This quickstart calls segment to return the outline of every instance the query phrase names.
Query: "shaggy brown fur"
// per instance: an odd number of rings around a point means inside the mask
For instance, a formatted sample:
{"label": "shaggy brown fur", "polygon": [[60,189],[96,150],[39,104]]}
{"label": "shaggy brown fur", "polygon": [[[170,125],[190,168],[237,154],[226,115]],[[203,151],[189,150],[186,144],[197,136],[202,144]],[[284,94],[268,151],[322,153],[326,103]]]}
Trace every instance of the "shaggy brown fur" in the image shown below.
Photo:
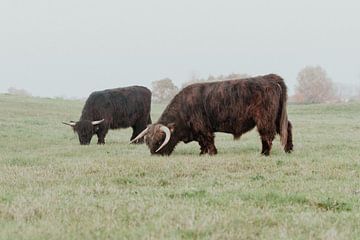
{"label": "shaggy brown fur", "polygon": [[256,126],[260,135],[262,144],[262,154],[269,155],[276,133],[280,134],[281,140],[284,146],[284,150],[289,153],[293,150],[292,137],[292,126],[290,122],[287,118],[286,106],[287,98],[287,88],[282,78],[274,74],[238,80],[230,80],[218,82],[204,83],[194,84],[186,87],[177,94],[166,108],[159,119],[156,124],[150,125],[145,141],[153,155],[164,140],[164,133],[158,128],[161,124],[167,126],[172,132],[170,142],[156,154],[168,155],[171,154],[178,142],[182,141],[186,143],[193,141],[197,141],[200,146],[201,154],[216,154],[217,150],[214,144],[214,132],[223,132],[233,134],[236,139]]}
{"label": "shaggy brown fur", "polygon": [[[96,134],[98,138],[98,144],[105,144],[105,137],[109,129],[125,128],[132,127],[133,131],[131,138],[131,140],[137,136],[140,132],[146,128],[147,124],[151,124],[150,112],[151,104],[151,91],[145,87],[139,86],[130,86],[132,87],[119,88],[93,92],[89,97],[84,105],[80,119],[73,127],[74,131],[78,133],[80,144],[89,144],[93,135]],[[93,126],[91,122],[95,120],[100,120],[104,118],[104,121],[98,125]],[[144,142],[141,138],[137,143]]]}

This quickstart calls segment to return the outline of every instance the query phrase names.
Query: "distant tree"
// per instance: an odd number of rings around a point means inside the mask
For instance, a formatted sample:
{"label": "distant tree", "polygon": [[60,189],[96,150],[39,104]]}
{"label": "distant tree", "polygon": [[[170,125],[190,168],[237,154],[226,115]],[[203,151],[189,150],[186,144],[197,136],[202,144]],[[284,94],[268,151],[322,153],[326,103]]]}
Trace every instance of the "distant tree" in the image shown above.
{"label": "distant tree", "polygon": [[192,77],[190,80],[184,83],[183,82],[182,88],[183,88],[191,84],[203,82],[207,82],[220,81],[232,79],[240,79],[249,77],[249,75],[245,74],[236,73],[232,73],[228,75],[222,75],[222,74],[217,76],[211,75],[209,75],[207,79],[198,77],[194,75]]}
{"label": "distant tree", "polygon": [[314,67],[312,66],[307,66],[298,73],[297,80],[297,87],[296,85],[294,100],[298,102],[309,103],[320,103],[332,101],[337,100],[336,91],[333,83],[331,79],[327,75],[325,70],[319,66]]}
{"label": "distant tree", "polygon": [[357,93],[354,97],[353,100],[360,101],[360,87],[357,88]]}
{"label": "distant tree", "polygon": [[224,80],[229,79],[240,79],[247,78],[251,77],[247,74],[241,73],[233,73],[229,74],[228,76],[226,76]]}
{"label": "distant tree", "polygon": [[185,88],[185,87],[190,85],[192,84],[199,83],[207,81],[204,79],[198,78],[200,79],[192,79],[183,83],[181,87],[181,88]]}
{"label": "distant tree", "polygon": [[171,79],[167,78],[163,79],[155,81],[152,82],[152,98],[154,102],[162,103],[170,101],[176,94],[177,93],[179,89],[174,85]]}
{"label": "distant tree", "polygon": [[8,90],[8,93],[12,95],[23,96],[31,96],[31,94],[27,91],[23,89],[19,89],[12,87],[11,86]]}
{"label": "distant tree", "polygon": [[[360,100],[360,86],[358,86],[357,89],[357,93],[355,98],[356,100]],[[359,81],[360,79],[360,73],[359,75]]]}

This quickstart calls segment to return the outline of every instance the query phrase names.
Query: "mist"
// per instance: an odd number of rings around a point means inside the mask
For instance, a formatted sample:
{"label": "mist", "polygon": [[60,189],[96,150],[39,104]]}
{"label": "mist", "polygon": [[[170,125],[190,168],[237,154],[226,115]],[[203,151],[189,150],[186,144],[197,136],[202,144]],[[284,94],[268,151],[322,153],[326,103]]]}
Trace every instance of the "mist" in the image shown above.
{"label": "mist", "polygon": [[32,95],[51,97],[59,96],[74,97],[86,97],[91,91],[131,85],[142,85],[150,87],[152,81],[169,77],[179,86],[194,75],[203,76],[236,73],[255,75],[274,73],[281,75],[289,86],[291,92],[295,88],[297,75],[300,69],[308,65],[319,65],[323,67],[334,82],[351,89],[360,86],[360,17],[359,13],[360,3],[354,0],[336,1],[313,1],[307,0],[295,2],[282,0],[268,1],[237,1],[233,0],[223,1],[187,0],[175,2],[162,0],[144,1],[121,1],[68,0],[58,1],[40,0],[26,1],[2,0],[0,6],[0,92],[5,92],[11,87],[27,89]]}

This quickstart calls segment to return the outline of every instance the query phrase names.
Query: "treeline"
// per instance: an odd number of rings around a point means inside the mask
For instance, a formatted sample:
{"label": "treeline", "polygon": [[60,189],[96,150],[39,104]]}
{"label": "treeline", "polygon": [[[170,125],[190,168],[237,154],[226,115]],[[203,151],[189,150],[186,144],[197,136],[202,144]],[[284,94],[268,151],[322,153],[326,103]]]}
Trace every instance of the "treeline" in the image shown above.
{"label": "treeline", "polygon": [[154,102],[161,103],[167,102],[171,100],[178,92],[181,89],[191,84],[205,82],[219,81],[231,79],[237,79],[249,77],[250,76],[246,74],[242,74],[232,73],[233,74],[225,75],[221,75],[215,76],[210,74],[208,78],[199,78],[194,76],[188,81],[183,83],[180,89],[173,82],[170,78],[166,78],[152,82],[152,98]]}
{"label": "treeline", "polygon": [[[295,94],[289,97],[289,102],[298,103],[323,103],[344,102],[354,100],[360,100],[360,89],[357,90],[357,94],[351,96],[344,94],[343,90],[335,84],[322,67],[318,66],[307,66],[299,71],[297,78],[297,83],[295,89]],[[153,102],[165,103],[171,100],[179,90],[191,84],[196,83],[227,80],[232,79],[239,79],[251,77],[250,75],[241,73],[233,73],[228,75],[221,75],[215,76],[211,75],[207,78],[203,78],[193,77],[188,81],[182,84],[181,88],[177,87],[170,78],[163,79],[152,82]]]}
{"label": "treeline", "polygon": [[31,94],[27,91],[24,89],[20,89],[12,87],[11,86],[8,90],[8,94],[20,96],[31,96]]}
{"label": "treeline", "polygon": [[[325,70],[319,66],[307,66],[300,70],[297,76],[297,81],[294,93],[289,98],[289,102],[298,103],[328,103],[354,101],[360,101],[360,88],[356,89],[352,88],[345,88],[334,83]],[[191,79],[183,83],[180,87],[176,86],[170,78],[166,78],[158,80],[152,82],[151,86],[152,90],[152,98],[155,103],[167,103],[183,88],[191,84],[197,83],[228,80],[231,79],[239,79],[251,77],[250,75],[242,73],[232,73],[227,75],[210,75],[206,78],[198,77],[194,75]],[[9,94],[21,96],[32,96],[27,90],[11,87],[7,90]],[[56,97],[60,99],[64,97]]]}

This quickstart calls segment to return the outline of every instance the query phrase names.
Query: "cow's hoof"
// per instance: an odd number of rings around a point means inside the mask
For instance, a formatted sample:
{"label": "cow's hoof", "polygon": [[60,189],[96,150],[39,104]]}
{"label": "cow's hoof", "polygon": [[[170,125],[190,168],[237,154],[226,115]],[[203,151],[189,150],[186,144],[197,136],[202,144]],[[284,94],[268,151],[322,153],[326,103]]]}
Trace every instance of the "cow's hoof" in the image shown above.
{"label": "cow's hoof", "polygon": [[265,156],[269,156],[270,154],[270,152],[268,151],[264,151],[260,153]]}
{"label": "cow's hoof", "polygon": [[285,153],[289,153],[288,154],[292,153],[293,149],[285,149]]}
{"label": "cow's hoof", "polygon": [[285,147],[284,150],[286,153],[291,153],[293,150],[293,146],[289,146],[291,147]]}

